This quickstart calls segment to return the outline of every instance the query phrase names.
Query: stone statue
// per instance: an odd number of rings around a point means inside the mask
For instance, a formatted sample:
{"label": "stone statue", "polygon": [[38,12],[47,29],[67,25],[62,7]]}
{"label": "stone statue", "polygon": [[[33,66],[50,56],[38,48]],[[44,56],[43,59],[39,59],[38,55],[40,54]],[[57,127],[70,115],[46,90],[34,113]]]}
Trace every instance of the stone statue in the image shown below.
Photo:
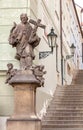
{"label": "stone statue", "polygon": [[[20,65],[21,69],[27,69],[31,67],[32,65],[32,61],[33,61],[35,57],[34,52],[34,48],[39,45],[40,39],[36,33],[37,32],[37,28],[40,27],[45,28],[45,26],[39,23],[42,21],[39,18],[37,22],[33,21],[35,20],[29,20],[29,23],[28,20],[27,14],[21,14],[20,17],[21,23],[17,25],[15,22],[14,25],[11,30],[10,33],[9,40],[9,44],[13,46],[14,47],[16,47],[16,54],[15,58],[20,61]],[[34,28],[33,29],[31,25],[30,24],[30,23],[34,24]]]}
{"label": "stone statue", "polygon": [[[39,19],[38,18],[37,22],[33,20],[32,19],[28,20],[27,14],[21,14],[20,17],[21,22],[20,24],[16,24],[14,21],[14,25],[10,31],[9,40],[9,44],[13,46],[11,47],[16,47],[16,55],[15,57],[18,61],[19,59],[20,65],[20,70],[13,69],[13,65],[10,63],[7,65],[8,69],[7,74],[7,78],[6,83],[10,83],[11,84],[10,82],[28,82],[28,80],[37,82],[42,86],[44,85],[44,80],[43,76],[46,72],[47,71],[43,71],[44,67],[44,66],[41,65],[33,67],[33,61],[35,58],[34,52],[34,48],[39,45],[40,41],[40,37],[37,35],[37,31],[38,27],[40,27],[44,29],[45,29],[45,25],[41,24],[41,20]],[[31,24],[35,25],[32,28]]]}
{"label": "stone statue", "polygon": [[13,64],[9,63],[7,65],[8,68],[7,73],[7,78],[5,83],[8,83],[12,77],[16,74],[17,70],[18,69],[13,69]]}
{"label": "stone statue", "polygon": [[44,70],[44,66],[43,65],[39,65],[32,68],[33,73],[35,76],[38,81],[39,79],[40,85],[40,86],[44,86],[44,80],[43,75],[46,74],[46,71],[42,71]]}
{"label": "stone statue", "polygon": [[[8,120],[7,118],[7,130],[41,130],[41,120],[37,117],[36,110],[36,89],[39,87],[44,86],[44,80],[43,75],[47,72],[45,71],[44,70],[44,66],[42,65],[33,65],[33,61],[35,58],[34,52],[34,48],[39,45],[40,41],[40,37],[37,35],[37,31],[38,27],[45,28],[45,26],[40,23],[41,21],[39,18],[37,21],[31,20],[33,19],[28,20],[27,14],[21,14],[20,17],[21,22],[20,24],[16,24],[14,21],[14,25],[12,28],[10,32],[9,39],[9,43],[11,46],[16,48],[16,54],[15,58],[20,62],[20,69],[13,69],[13,65],[11,63],[7,64],[8,69],[7,72],[7,76],[6,83],[10,84],[13,87],[15,100],[14,101],[14,111],[12,115]],[[33,24],[33,26],[29,25],[32,24]]]}

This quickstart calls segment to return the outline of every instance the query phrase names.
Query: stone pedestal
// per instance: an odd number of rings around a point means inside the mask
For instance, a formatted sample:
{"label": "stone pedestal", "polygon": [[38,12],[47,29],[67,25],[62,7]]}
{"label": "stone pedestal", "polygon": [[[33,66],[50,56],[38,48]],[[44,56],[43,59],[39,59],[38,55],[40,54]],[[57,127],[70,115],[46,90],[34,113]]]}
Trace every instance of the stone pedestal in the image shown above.
{"label": "stone pedestal", "polygon": [[9,119],[7,122],[7,130],[41,130],[41,127],[40,120],[34,119],[30,120],[30,119],[23,120],[25,119],[19,120],[21,119],[15,120],[17,119]]}
{"label": "stone pedestal", "polygon": [[22,73],[20,73],[16,75],[10,80],[10,84],[14,87],[14,95],[15,97],[14,102],[15,106],[14,108],[14,112],[10,119],[7,120],[7,130],[40,130],[41,128],[41,122],[36,115],[36,88],[39,87],[39,82],[38,82],[33,74],[28,74],[24,72]]}

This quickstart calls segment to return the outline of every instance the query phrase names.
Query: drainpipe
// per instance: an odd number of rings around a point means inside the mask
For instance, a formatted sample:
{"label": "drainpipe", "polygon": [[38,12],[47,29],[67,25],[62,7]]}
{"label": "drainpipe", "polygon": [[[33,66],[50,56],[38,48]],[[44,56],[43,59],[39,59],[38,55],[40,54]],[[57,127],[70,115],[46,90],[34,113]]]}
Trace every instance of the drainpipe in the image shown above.
{"label": "drainpipe", "polygon": [[60,43],[61,55],[61,83],[63,86],[63,46],[62,33],[62,0],[60,0]]}

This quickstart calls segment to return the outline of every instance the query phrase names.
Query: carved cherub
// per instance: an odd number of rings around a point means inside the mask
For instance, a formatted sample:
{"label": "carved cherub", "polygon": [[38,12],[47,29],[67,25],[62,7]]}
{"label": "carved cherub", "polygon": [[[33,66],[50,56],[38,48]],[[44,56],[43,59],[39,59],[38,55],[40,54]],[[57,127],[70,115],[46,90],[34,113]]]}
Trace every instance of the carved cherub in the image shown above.
{"label": "carved cherub", "polygon": [[39,80],[40,84],[40,86],[43,86],[44,88],[44,80],[43,75],[46,74],[46,71],[42,71],[44,70],[44,66],[42,65],[37,65],[39,66],[32,67],[33,74],[34,74],[37,80]]}
{"label": "carved cherub", "polygon": [[9,80],[16,74],[17,70],[18,69],[13,69],[13,64],[9,63],[7,65],[8,68],[7,73],[7,78],[5,83],[9,83]]}

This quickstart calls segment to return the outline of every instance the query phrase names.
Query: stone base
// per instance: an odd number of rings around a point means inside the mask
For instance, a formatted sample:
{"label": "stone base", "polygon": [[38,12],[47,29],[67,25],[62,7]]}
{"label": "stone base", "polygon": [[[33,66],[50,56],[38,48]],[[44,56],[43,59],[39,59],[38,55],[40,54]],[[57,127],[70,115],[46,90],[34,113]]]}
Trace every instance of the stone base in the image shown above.
{"label": "stone base", "polygon": [[38,84],[38,87],[40,87],[40,83],[36,78],[32,71],[30,70],[18,70],[16,74],[9,80],[9,84],[12,85],[16,83],[34,83]]}
{"label": "stone base", "polygon": [[8,119],[7,122],[7,130],[41,130],[41,121],[38,119]]}
{"label": "stone base", "polygon": [[36,115],[36,91],[37,87],[40,87],[40,84],[38,80],[36,79],[31,70],[28,70],[26,71],[21,70],[17,72],[11,79],[9,83],[14,87],[14,112],[10,119],[7,120],[7,129],[5,130],[41,130],[41,120],[38,119]]}

